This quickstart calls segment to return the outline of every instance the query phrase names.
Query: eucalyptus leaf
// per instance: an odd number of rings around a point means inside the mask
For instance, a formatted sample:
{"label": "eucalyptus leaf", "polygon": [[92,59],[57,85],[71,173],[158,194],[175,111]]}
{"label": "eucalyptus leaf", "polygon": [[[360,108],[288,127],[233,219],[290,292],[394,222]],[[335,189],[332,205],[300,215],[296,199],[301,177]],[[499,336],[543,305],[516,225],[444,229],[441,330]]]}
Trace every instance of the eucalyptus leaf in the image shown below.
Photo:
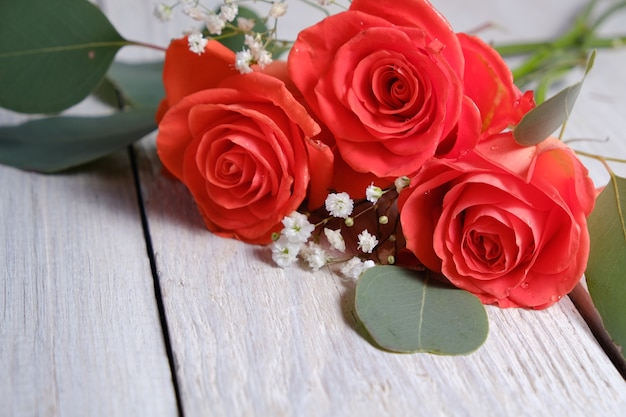
{"label": "eucalyptus leaf", "polygon": [[591,244],[587,268],[585,274],[589,292],[596,308],[602,318],[604,326],[615,343],[622,347],[621,354],[626,358],[623,348],[626,347],[626,315],[624,311],[624,304],[626,297],[626,179],[614,175],[597,199],[595,207],[588,220]]}
{"label": "eucalyptus leaf", "polygon": [[365,271],[357,283],[355,307],[358,317],[374,340],[382,348],[399,353],[426,352],[445,355],[457,355],[471,353],[483,344],[488,334],[488,321],[485,309],[477,297],[465,291],[448,286],[433,279],[428,271],[418,272],[394,266],[376,266]]}
{"label": "eucalyptus leaf", "polygon": [[162,79],[163,61],[160,62],[133,64],[114,62],[111,67],[107,75],[107,79],[111,81],[121,92],[126,103],[133,107],[143,107],[156,109],[165,95]]}
{"label": "eucalyptus leaf", "polygon": [[581,81],[562,90],[527,113],[513,130],[514,139],[521,145],[530,146],[538,144],[554,133],[558,128],[566,123],[572,111],[586,76],[592,68],[595,58],[595,50],[591,55],[586,68],[585,75]]}
{"label": "eucalyptus leaf", "polygon": [[17,1],[3,1],[0,11],[0,27],[3,31],[0,40],[0,106],[22,113],[57,113],[79,102],[98,86],[120,47],[129,44],[114,28],[98,8],[86,0],[21,0]]}
{"label": "eucalyptus leaf", "polygon": [[109,116],[95,117],[79,117],[59,116],[30,121],[14,127],[0,127],[0,163],[23,169],[49,173],[64,170],[100,158],[137,140],[156,129],[154,110],[143,109],[117,113]]}

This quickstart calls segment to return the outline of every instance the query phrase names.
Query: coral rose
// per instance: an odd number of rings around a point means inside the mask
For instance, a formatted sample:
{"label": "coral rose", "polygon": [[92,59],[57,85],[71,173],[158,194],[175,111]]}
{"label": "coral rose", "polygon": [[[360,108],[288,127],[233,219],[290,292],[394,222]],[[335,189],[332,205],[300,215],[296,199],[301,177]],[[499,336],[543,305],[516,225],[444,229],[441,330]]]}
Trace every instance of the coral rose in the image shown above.
{"label": "coral rose", "polygon": [[[243,75],[232,70],[235,54],[216,42],[209,42],[204,55],[198,56],[188,51],[184,39],[173,42],[166,56],[164,83],[168,95],[161,105],[157,150],[163,165],[189,188],[200,210],[208,229],[222,236],[235,238],[251,243],[269,243],[273,232],[280,230],[282,218],[297,209],[305,199],[310,188],[311,166],[328,164],[333,159],[330,150],[318,146],[311,138],[319,132],[319,127],[295,98],[277,74],[286,74],[286,63],[278,63],[270,68],[272,75],[256,71]],[[318,194],[326,191],[321,179],[316,186]]]}
{"label": "coral rose", "polygon": [[[463,68],[463,56],[457,37],[442,17],[424,1],[411,0],[403,2],[374,2],[354,1],[348,11],[331,16],[300,32],[288,58],[290,76],[314,112],[333,133],[342,158],[357,172],[371,172],[379,177],[401,176],[413,172],[435,153],[437,146],[456,126],[461,110],[463,98],[462,80]],[[393,9],[400,15],[407,14],[406,26],[399,25],[385,18],[384,10]],[[369,8],[366,12],[358,10],[361,6]]]}
{"label": "coral rose", "polygon": [[585,270],[589,251],[589,239],[586,220],[595,203],[595,191],[586,169],[568,147],[553,137],[534,147],[521,147],[514,142],[509,132],[482,141],[475,150],[457,160],[433,159],[426,163],[412,180],[412,185],[400,194],[399,205],[402,229],[406,238],[407,246],[425,266],[446,276],[452,284],[476,294],[484,303],[495,303],[502,307],[529,307],[540,309],[551,305],[574,288]]}
{"label": "coral rose", "polygon": [[332,132],[341,157],[355,171],[386,178],[413,174],[426,160],[434,156],[455,158],[473,148],[483,134],[497,133],[509,125],[516,123],[532,105],[532,94],[523,95],[515,86],[510,72],[501,58],[491,47],[474,37],[455,34],[446,20],[426,0],[409,0],[401,2],[390,0],[354,0],[348,11],[334,15],[300,32],[288,58],[290,75],[314,113]]}

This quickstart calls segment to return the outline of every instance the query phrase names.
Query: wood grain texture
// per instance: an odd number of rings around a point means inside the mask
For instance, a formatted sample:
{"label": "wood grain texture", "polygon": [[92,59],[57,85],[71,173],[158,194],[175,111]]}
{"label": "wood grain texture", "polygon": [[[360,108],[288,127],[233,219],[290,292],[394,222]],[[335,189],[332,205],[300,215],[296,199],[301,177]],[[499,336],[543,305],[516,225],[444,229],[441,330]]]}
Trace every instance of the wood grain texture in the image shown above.
{"label": "wood grain texture", "polygon": [[[486,416],[587,415],[620,416],[626,406],[626,384],[610,363],[568,298],[546,311],[504,310],[488,307],[491,329],[487,343],[473,355],[453,358],[428,355],[394,355],[375,350],[359,333],[353,314],[354,285],[327,271],[310,273],[297,266],[284,270],[272,266],[269,250],[223,239],[206,232],[185,188],[161,174],[151,138],[142,142],[141,172],[160,279],[164,290],[164,302],[171,326],[173,347],[186,415],[247,416],[259,415],[362,416],[393,415]],[[456,27],[468,29],[490,21],[500,25],[497,30],[491,30],[484,36],[499,39],[536,39],[562,29],[552,22],[569,15],[584,2],[572,2],[566,12],[547,2],[473,1],[437,2]],[[616,60],[590,75],[568,132],[574,135],[583,134],[585,125],[597,135],[618,134],[626,126],[621,117],[606,117],[626,110],[622,107],[608,109],[597,106],[597,100],[587,101],[597,88],[611,88],[610,105],[625,105],[615,86],[626,86],[626,80],[614,74],[626,61],[626,55],[600,54],[598,62]],[[621,143],[602,144],[603,151],[626,153]],[[605,176],[599,166],[591,167],[599,185]],[[612,88],[601,82],[611,75]]]}
{"label": "wood grain texture", "polygon": [[[567,298],[544,312],[488,308],[491,331],[485,346],[470,356],[449,358],[429,355],[395,355],[372,348],[360,334],[352,313],[354,284],[326,271],[311,274],[298,266],[284,270],[274,267],[267,249],[219,238],[206,231],[186,189],[163,174],[154,152],[154,134],[138,145],[141,178],[173,347],[176,372],[186,416],[372,416],[387,415],[486,416],[586,415],[621,416],[626,408],[626,384],[612,366]],[[47,177],[0,167],[1,194],[0,265],[6,272],[0,284],[2,320],[0,331],[0,414],[16,416],[47,415],[176,415],[176,406],[159,326],[153,290],[126,155],[122,152],[70,174]],[[459,30],[471,29],[490,21],[498,26],[482,34],[489,40],[538,39],[561,30],[582,0],[562,4],[543,1],[450,0],[434,2]],[[622,53],[600,53],[596,66],[585,85],[568,130],[572,137],[612,137],[612,142],[579,144],[602,152],[624,154],[626,76],[622,74],[626,56]],[[182,21],[165,27],[151,18],[152,0],[101,0],[97,1],[125,37],[164,45],[188,23]],[[292,19],[283,28],[286,38],[321,16],[302,12],[301,3],[291,0]],[[119,55],[123,59],[142,60],[158,58],[158,53],[130,48]],[[600,166],[589,163],[599,184],[607,179]],[[0,111],[0,122],[18,120],[16,115]]]}
{"label": "wood grain texture", "polygon": [[186,190],[160,173],[150,142],[143,143],[147,159],[141,163],[151,230],[170,328],[177,371],[186,416],[234,416],[279,415],[336,416],[419,415],[468,416],[479,415],[502,416],[569,415],[580,416],[595,415],[620,416],[626,404],[626,384],[607,359],[568,299],[544,312],[488,308],[491,330],[487,343],[474,354],[464,357],[439,357],[431,355],[399,355],[382,352],[370,346],[359,333],[352,313],[354,285],[326,271],[310,273],[297,266],[283,270],[272,265],[268,249],[219,238],[202,229],[201,221]]}
{"label": "wood grain texture", "polygon": [[139,415],[172,416],[176,411],[172,380],[164,345],[131,173],[126,152],[120,152],[99,162],[66,174],[46,176],[0,166],[0,317],[0,416],[135,416]]}

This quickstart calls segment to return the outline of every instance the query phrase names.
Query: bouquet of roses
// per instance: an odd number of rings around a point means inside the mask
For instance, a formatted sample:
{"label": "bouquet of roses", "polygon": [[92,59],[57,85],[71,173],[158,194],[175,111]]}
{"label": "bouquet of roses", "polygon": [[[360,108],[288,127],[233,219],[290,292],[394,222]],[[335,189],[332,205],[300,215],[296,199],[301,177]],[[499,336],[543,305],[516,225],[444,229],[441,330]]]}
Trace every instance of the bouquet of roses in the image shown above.
{"label": "bouquet of roses", "polygon": [[[269,244],[276,263],[284,268],[301,258],[314,270],[337,265],[343,276],[358,279],[356,312],[377,343],[390,350],[462,353],[475,349],[486,338],[486,316],[474,301],[506,307],[547,308],[572,291],[587,269],[591,246],[589,220],[598,194],[585,168],[572,149],[551,134],[566,121],[580,82],[541,104],[545,84],[539,84],[537,101],[532,91],[519,90],[512,73],[497,50],[476,36],[456,32],[428,1],[353,0],[346,9],[302,30],[293,44],[276,39],[275,30],[265,25],[287,14],[286,1],[271,1],[266,19],[240,8],[241,1],[227,0],[216,10],[204,8],[196,1],[181,1],[184,13],[206,25],[170,42],[161,70],[165,96],[156,109],[158,155],[166,170],[188,187],[210,232],[254,244]],[[424,342],[426,311],[457,324],[460,335],[453,346]],[[605,201],[620,204],[621,179],[614,176]],[[170,18],[174,8],[163,3],[155,11],[162,20]],[[12,105],[10,94],[0,93],[0,105],[22,111],[31,111]],[[8,62],[15,57],[0,47],[0,60]],[[625,329],[618,326],[613,338],[621,344]],[[588,72],[594,58],[584,55]],[[624,235],[615,238],[624,252]],[[137,122],[135,136],[146,133]],[[323,7],[332,2],[318,1],[313,7]],[[562,44],[564,50],[584,45]],[[412,328],[414,319],[419,318],[419,329]],[[223,42],[236,37],[240,43]],[[288,49],[285,59],[276,58]]]}

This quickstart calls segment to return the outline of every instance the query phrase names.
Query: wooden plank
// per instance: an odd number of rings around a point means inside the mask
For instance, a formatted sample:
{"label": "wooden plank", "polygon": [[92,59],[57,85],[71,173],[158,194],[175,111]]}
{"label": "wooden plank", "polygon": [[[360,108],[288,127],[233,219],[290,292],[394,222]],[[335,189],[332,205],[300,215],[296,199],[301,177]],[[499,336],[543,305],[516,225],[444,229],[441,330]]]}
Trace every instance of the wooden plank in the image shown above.
{"label": "wooden plank", "polygon": [[[488,308],[491,330],[487,343],[478,352],[466,357],[440,357],[429,355],[394,355],[375,350],[358,334],[352,312],[353,284],[325,271],[310,274],[297,266],[283,271],[273,266],[268,249],[222,239],[207,233],[185,188],[163,175],[151,140],[144,140],[140,168],[159,274],[172,335],[172,342],[186,416],[204,415],[208,409],[215,416],[271,415],[360,416],[393,415],[534,415],[621,416],[626,405],[626,384],[611,364],[568,298],[542,312]],[[475,1],[471,6],[461,0],[436,3],[459,29],[469,29],[490,21],[499,26],[487,34],[497,39],[537,39],[561,29],[552,23],[562,16],[571,16],[582,1],[572,2],[563,10],[564,5],[538,1],[520,2]],[[606,120],[606,109],[598,108],[593,102],[570,128],[573,135],[582,130],[580,123],[595,127],[612,124],[612,132],[623,131],[625,120]],[[610,71],[623,66],[626,60],[621,56]],[[619,95],[610,102],[625,104]],[[626,86],[626,78],[611,86]],[[290,3],[292,16],[299,3]],[[594,176],[602,177],[602,172],[594,170]]]}
{"label": "wooden plank", "polygon": [[[478,351],[467,357],[440,357],[428,355],[395,355],[375,350],[357,333],[352,313],[353,284],[325,271],[310,273],[296,267],[282,270],[272,266],[269,250],[219,238],[205,231],[186,190],[160,174],[157,162],[153,159],[142,162],[142,175],[147,193],[146,202],[168,318],[184,407],[187,416],[201,415],[208,410],[217,416],[269,415],[364,416],[411,414],[416,415],[558,415],[567,411],[568,415],[620,415],[626,402],[626,384],[605,356],[568,298],[547,311],[504,310],[488,308],[491,330],[487,343]],[[154,155],[149,143],[144,143],[148,158]]]}
{"label": "wooden plank", "polygon": [[[0,309],[2,313],[0,359],[0,414],[10,416],[56,415],[79,416],[174,416],[178,413],[171,372],[166,352],[130,163],[126,151],[121,151],[103,160],[61,175],[45,176],[0,166],[0,237],[0,295]],[[94,114],[104,111],[93,99],[70,110],[74,114]],[[12,124],[26,120],[25,116],[0,110],[0,124]],[[152,20],[152,5],[144,2],[146,20]],[[153,53],[140,53],[138,59],[155,59]],[[164,44],[169,35],[163,32]]]}
{"label": "wooden plank", "polygon": [[[172,380],[155,301],[154,288],[142,231],[132,175],[127,154],[122,151],[97,163],[62,175],[46,176],[0,166],[0,307],[1,315],[0,338],[0,407],[2,415],[13,416],[55,415],[74,416],[174,416],[177,412]],[[3,113],[3,122],[12,115]]]}

